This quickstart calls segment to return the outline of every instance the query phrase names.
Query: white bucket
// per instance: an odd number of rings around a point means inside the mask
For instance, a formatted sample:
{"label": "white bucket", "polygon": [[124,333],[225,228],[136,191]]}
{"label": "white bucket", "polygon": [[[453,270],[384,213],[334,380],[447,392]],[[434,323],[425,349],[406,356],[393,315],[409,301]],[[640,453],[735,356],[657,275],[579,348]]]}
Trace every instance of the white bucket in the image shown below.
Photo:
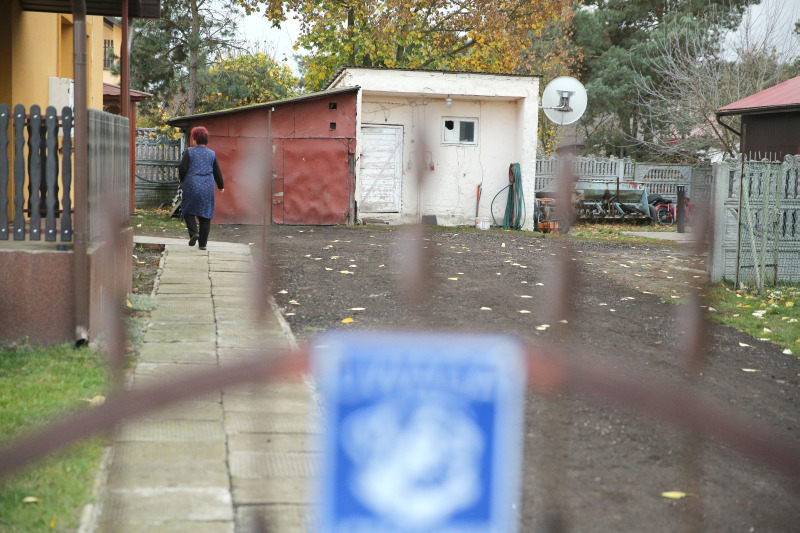
{"label": "white bucket", "polygon": [[488,230],[490,227],[490,219],[485,217],[476,217],[476,222],[475,226],[477,229],[484,230]]}

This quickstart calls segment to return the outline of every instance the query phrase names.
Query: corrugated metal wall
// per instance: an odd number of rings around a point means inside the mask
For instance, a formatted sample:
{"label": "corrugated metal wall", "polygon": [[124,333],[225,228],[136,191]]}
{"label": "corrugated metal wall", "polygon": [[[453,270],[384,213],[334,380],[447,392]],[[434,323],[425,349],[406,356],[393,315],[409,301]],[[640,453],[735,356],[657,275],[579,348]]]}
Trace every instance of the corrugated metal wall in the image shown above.
{"label": "corrugated metal wall", "polygon": [[[274,105],[271,119],[268,105],[260,107],[193,120],[190,127],[204,125],[209,131],[209,148],[215,151],[225,179],[225,193],[217,194],[214,221],[218,223],[261,224],[260,210],[254,209],[253,198],[259,192],[252,174],[257,173],[259,179],[266,180],[272,167],[272,221],[279,224],[318,225],[349,223],[353,214],[354,176],[353,158],[356,146],[356,103],[357,89]],[[271,148],[271,162],[268,155]]]}

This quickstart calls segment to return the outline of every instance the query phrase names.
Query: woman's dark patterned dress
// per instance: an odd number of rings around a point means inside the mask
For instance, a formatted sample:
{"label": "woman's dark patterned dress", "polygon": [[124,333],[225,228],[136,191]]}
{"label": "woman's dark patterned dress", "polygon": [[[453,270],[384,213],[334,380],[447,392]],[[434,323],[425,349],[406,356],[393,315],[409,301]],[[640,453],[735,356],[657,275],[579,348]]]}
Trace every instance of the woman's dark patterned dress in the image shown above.
{"label": "woman's dark patterned dress", "polygon": [[[204,145],[188,148],[188,170],[182,182],[182,198],[181,211],[183,216],[192,215],[205,218],[212,219],[214,215],[214,193],[215,181],[221,182],[221,173],[218,180],[215,174],[218,169],[215,153]],[[222,189],[221,183],[216,184]]]}

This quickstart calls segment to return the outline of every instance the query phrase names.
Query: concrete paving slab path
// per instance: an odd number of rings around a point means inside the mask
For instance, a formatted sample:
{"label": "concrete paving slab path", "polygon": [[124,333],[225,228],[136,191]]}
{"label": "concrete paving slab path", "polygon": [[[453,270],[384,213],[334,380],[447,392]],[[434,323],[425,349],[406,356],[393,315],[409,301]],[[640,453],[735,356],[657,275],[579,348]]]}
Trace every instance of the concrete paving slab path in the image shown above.
{"label": "concrete paving slab path", "polygon": [[[309,520],[309,480],[320,469],[312,427],[319,415],[306,378],[298,375],[269,385],[241,385],[183,401],[125,424],[117,431],[107,480],[94,516],[82,531],[113,533],[163,532],[236,533],[251,532],[260,519],[267,519],[271,531],[290,533],[306,531]],[[232,364],[260,354],[259,346],[287,350],[295,346],[291,332],[278,313],[256,326],[251,320],[256,306],[250,289],[252,264],[249,246],[210,242],[206,251],[190,246],[185,240],[136,237],[136,243],[164,245],[165,249],[154,295],[158,307],[153,313],[131,381],[134,388]]]}

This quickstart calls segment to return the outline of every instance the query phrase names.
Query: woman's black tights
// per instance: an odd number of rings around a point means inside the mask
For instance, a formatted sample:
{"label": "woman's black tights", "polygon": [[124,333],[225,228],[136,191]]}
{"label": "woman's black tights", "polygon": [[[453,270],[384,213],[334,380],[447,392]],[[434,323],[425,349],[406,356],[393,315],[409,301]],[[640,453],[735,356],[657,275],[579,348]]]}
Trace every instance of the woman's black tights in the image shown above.
{"label": "woman's black tights", "polygon": [[[193,215],[186,215],[184,218],[190,237],[198,235],[199,239],[198,243],[200,247],[206,247],[210,229],[210,225],[211,219],[206,218]],[[199,218],[199,233],[197,222]]]}

